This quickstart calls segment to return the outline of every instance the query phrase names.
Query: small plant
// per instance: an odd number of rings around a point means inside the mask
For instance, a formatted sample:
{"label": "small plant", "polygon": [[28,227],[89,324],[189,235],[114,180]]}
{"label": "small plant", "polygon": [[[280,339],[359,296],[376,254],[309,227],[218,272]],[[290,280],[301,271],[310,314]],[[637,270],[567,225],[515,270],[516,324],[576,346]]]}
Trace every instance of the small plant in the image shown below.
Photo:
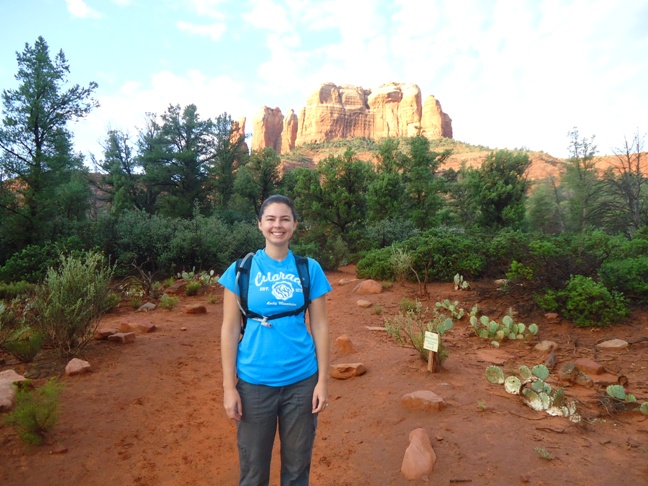
{"label": "small plant", "polygon": [[47,433],[56,425],[58,418],[58,400],[62,385],[56,378],[52,378],[39,388],[32,389],[29,382],[23,382],[17,386],[16,406],[5,418],[6,423],[14,426],[18,431],[19,436],[28,443],[34,445],[42,444]]}
{"label": "small plant", "polygon": [[139,309],[143,304],[143,299],[141,296],[137,295],[132,295],[129,300],[130,306],[134,309]]}
{"label": "small plant", "polygon": [[417,307],[420,307],[420,302],[417,300],[412,300],[406,297],[404,297],[400,302],[399,306],[401,311],[404,312],[413,311],[417,309]]}
{"label": "small plant", "polygon": [[382,309],[379,305],[375,306],[373,310],[373,314],[377,315],[381,315],[382,313]]}
{"label": "small plant", "polygon": [[447,356],[441,337],[444,333],[452,327],[454,321],[441,314],[435,313],[432,319],[428,319],[429,309],[424,307],[419,300],[413,302],[414,308],[410,306],[411,301],[407,302],[408,306],[401,305],[401,312],[392,318],[385,318],[385,327],[389,335],[397,342],[402,345],[409,344],[417,350],[421,359],[428,360],[428,350],[424,348],[425,332],[434,332],[439,334],[439,348],[435,356],[436,363],[440,365]]}
{"label": "small plant", "polygon": [[198,280],[204,287],[208,287],[217,283],[219,279],[219,276],[215,274],[214,270],[210,270],[209,272],[203,271],[198,276]]}
{"label": "small plant", "polygon": [[543,459],[548,460],[553,460],[554,456],[544,449],[539,447],[535,447],[534,449],[538,456]]}
{"label": "small plant", "polygon": [[483,400],[478,400],[477,403],[477,407],[479,411],[486,411],[488,408],[486,402]]}
{"label": "small plant", "polygon": [[[613,399],[621,403],[626,404],[638,404],[636,397],[632,394],[628,393],[623,386],[619,385],[611,385],[606,388],[606,394]],[[638,410],[644,414],[648,415],[648,402],[644,402],[635,410]]]}
{"label": "small plant", "polygon": [[216,295],[210,294],[207,299],[209,304],[215,304],[218,302],[218,298]]}
{"label": "small plant", "polygon": [[413,259],[412,255],[401,248],[392,247],[392,251],[390,260],[392,265],[394,274],[397,282],[406,282],[412,267]]}
{"label": "small plant", "polygon": [[455,274],[454,279],[454,289],[457,290],[469,290],[470,288],[470,284],[466,281],[465,281],[463,276],[459,274]]}
{"label": "small plant", "polygon": [[163,287],[166,288],[170,287],[174,284],[176,279],[173,277],[168,277],[168,278],[163,280]]}
{"label": "small plant", "polygon": [[529,281],[533,279],[533,270],[523,264],[513,260],[511,263],[510,271],[506,273],[507,280],[520,280]]}
{"label": "small plant", "polygon": [[104,304],[106,311],[106,312],[110,312],[118,307],[121,301],[121,296],[118,294],[114,292],[110,292],[106,297]]}
{"label": "small plant", "polygon": [[201,282],[197,281],[192,281],[187,284],[185,291],[186,296],[196,296],[198,293],[200,289],[201,291],[202,286]]}
{"label": "small plant", "polygon": [[394,284],[394,282],[390,281],[381,281],[380,284],[383,289],[384,290],[388,290],[392,288]]}
{"label": "small plant", "polygon": [[28,327],[23,327],[14,331],[7,340],[1,347],[12,355],[22,363],[31,363],[40,351],[46,339],[44,334],[35,329]]}
{"label": "small plant", "polygon": [[536,411],[545,411],[548,415],[568,417],[571,422],[580,422],[580,415],[576,413],[576,405],[575,401],[566,397],[563,389],[552,390],[551,385],[546,381],[550,373],[548,368],[544,365],[537,365],[530,369],[523,364],[518,370],[518,376],[513,375],[506,377],[500,366],[488,366],[485,372],[487,380],[494,384],[503,384],[506,392],[513,395],[521,395],[525,404]]}
{"label": "small plant", "polygon": [[79,354],[93,338],[101,318],[106,311],[105,303],[114,269],[106,264],[102,255],[98,253],[90,252],[81,257],[61,256],[59,268],[49,268],[43,284],[38,290],[33,307],[38,328],[59,351],[64,358],[74,357]]}
{"label": "small plant", "polygon": [[470,322],[477,336],[486,339],[491,339],[494,346],[499,347],[501,341],[505,340],[526,339],[536,336],[539,330],[538,326],[534,323],[527,326],[523,323],[515,323],[511,312],[503,317],[501,323],[490,319],[488,316],[483,315],[479,318],[475,315],[471,315]]}
{"label": "small plant", "polygon": [[436,310],[442,309],[446,310],[450,312],[450,316],[452,319],[461,320],[465,314],[465,310],[459,306],[459,302],[457,301],[452,302],[448,299],[446,299],[442,302],[436,302]]}
{"label": "small plant", "polygon": [[189,281],[194,279],[195,273],[195,267],[190,271],[183,271],[178,273],[177,276],[180,280],[181,279]]}
{"label": "small plant", "polygon": [[179,298],[174,296],[171,296],[167,294],[163,294],[159,302],[159,306],[164,309],[168,310],[172,310],[176,307],[179,302]]}

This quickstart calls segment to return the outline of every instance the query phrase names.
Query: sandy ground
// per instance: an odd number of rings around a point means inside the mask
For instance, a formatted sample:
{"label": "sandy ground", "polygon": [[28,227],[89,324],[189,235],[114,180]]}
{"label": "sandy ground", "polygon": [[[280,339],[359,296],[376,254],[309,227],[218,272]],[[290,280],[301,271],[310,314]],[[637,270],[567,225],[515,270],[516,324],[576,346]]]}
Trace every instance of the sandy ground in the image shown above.
{"label": "sandy ground", "polygon": [[[577,399],[584,419],[580,424],[529,409],[519,397],[506,394],[502,386],[489,383],[483,374],[488,365],[497,364],[508,370],[543,363],[547,356],[532,349],[536,343],[506,342],[498,349],[473,334],[465,318],[444,336],[449,355],[440,372],[431,374],[415,350],[395,344],[385,332],[367,329],[384,325],[384,317],[396,314],[402,297],[415,298],[417,286],[397,284],[379,295],[359,296],[352,292],[354,284],[339,285],[340,280],[354,278],[352,266],[327,275],[334,288],[328,296],[332,363],[364,363],[367,374],[344,381],[330,380],[330,408],[320,415],[310,481],[313,486],[434,484],[511,485],[648,485],[648,418],[638,412],[612,413],[598,401],[607,384],[623,380],[640,401],[648,401],[648,341],[640,341],[623,351],[598,351],[594,345],[606,339],[617,338],[632,341],[648,336],[648,313],[635,312],[626,324],[599,330],[578,329],[565,322],[548,323],[541,314],[524,315],[522,301],[499,294],[489,282],[467,292],[455,292],[450,283],[429,286],[428,307],[446,298],[459,301],[469,311],[475,304],[490,317],[501,317],[511,305],[517,306],[519,321],[540,325],[539,339],[558,342],[556,371],[562,364],[580,357],[592,358],[604,366],[607,372],[594,377],[594,388],[564,384],[567,395]],[[157,331],[138,335],[134,343],[123,345],[95,340],[83,357],[92,365],[92,373],[64,378],[60,420],[43,447],[26,447],[10,427],[0,424],[0,486],[39,485],[125,486],[236,485],[238,470],[234,424],[227,420],[222,405],[220,353],[221,288],[209,290],[219,299],[214,303],[205,295],[183,299],[177,309],[137,313],[124,304],[117,311],[106,316],[101,327],[113,327],[124,321],[154,323]],[[400,470],[410,431],[420,427],[427,432],[438,459],[429,480],[405,481]],[[6,355],[0,370],[10,369],[39,376],[37,384],[62,371],[64,363],[52,361],[51,353],[43,353],[32,365],[22,365]],[[436,414],[402,407],[403,394],[429,389],[443,398],[447,407]],[[340,355],[335,338],[347,334],[358,352]],[[183,310],[187,304],[205,304],[207,314],[189,315]],[[274,460],[272,485],[278,485],[278,460]],[[369,309],[356,306],[359,298],[373,302]],[[541,458],[535,448],[548,452],[553,459]],[[558,386],[555,371],[549,381]]]}

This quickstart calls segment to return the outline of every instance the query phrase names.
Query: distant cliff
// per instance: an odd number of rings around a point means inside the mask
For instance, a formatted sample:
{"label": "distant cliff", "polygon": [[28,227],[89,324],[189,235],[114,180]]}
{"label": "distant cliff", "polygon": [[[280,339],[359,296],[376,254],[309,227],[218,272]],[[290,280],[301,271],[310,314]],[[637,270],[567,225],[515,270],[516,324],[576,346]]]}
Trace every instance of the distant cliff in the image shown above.
{"label": "distant cliff", "polygon": [[388,83],[373,89],[365,89],[357,86],[323,83],[308,98],[298,117],[291,109],[285,117],[279,108],[262,107],[253,120],[252,150],[258,150],[269,146],[279,153],[287,153],[297,146],[312,143],[319,143],[336,139],[347,139],[359,137],[377,140],[386,137],[402,137],[420,134],[432,139],[444,137],[452,139],[452,119],[442,111],[441,104],[430,94],[423,103],[419,87],[414,84]]}

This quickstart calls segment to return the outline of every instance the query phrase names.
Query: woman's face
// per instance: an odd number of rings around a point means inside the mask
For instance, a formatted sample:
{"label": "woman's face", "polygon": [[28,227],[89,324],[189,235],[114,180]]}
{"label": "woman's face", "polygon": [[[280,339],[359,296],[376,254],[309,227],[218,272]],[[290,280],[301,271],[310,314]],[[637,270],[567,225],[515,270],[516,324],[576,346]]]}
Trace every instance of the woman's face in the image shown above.
{"label": "woman's face", "polygon": [[288,205],[281,203],[271,203],[266,208],[258,224],[259,229],[265,237],[267,243],[277,245],[288,244],[291,239],[294,232],[297,227],[297,221],[294,220],[291,209]]}

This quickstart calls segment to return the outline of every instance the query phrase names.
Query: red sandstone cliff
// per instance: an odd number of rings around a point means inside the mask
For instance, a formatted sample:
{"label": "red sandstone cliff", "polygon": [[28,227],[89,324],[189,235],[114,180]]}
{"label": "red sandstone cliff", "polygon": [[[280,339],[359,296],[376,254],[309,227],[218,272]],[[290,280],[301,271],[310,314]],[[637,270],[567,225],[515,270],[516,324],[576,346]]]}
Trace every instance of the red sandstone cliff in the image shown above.
{"label": "red sandstone cliff", "polygon": [[428,96],[422,104],[420,88],[414,84],[389,83],[373,89],[364,89],[358,86],[323,83],[308,98],[298,118],[291,109],[285,120],[279,108],[271,109],[264,106],[254,118],[252,147],[253,151],[270,146],[280,153],[286,153],[295,147],[310,143],[318,143],[335,139],[348,139],[358,137],[377,139],[388,137],[403,137],[421,134],[431,139],[444,137],[452,138],[452,122],[449,116],[442,111],[441,104],[432,96]]}

